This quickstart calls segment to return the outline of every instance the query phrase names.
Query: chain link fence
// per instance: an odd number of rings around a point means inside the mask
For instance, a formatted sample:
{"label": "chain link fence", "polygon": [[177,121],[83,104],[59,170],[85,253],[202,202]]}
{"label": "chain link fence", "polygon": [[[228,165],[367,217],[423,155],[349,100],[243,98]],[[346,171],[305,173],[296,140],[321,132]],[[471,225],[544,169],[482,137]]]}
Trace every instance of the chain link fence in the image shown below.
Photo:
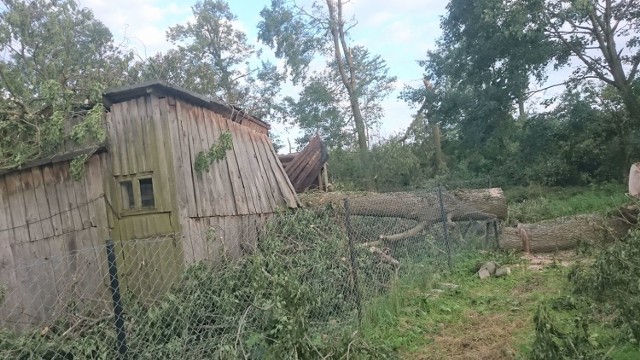
{"label": "chain link fence", "polygon": [[[486,224],[495,220],[458,202],[442,188],[420,192],[381,194],[376,197],[353,197],[308,208],[274,214],[260,226],[254,238],[230,242],[232,238],[246,237],[251,233],[241,226],[213,226],[203,231],[166,235],[143,239],[116,241],[106,238],[104,246],[74,250],[61,257],[42,256],[36,263],[17,265],[0,275],[0,359],[189,359],[336,358],[351,345],[340,341],[358,329],[370,303],[393,290],[395,284],[409,277],[426,277],[435,272],[449,270],[459,254],[465,251],[496,246]],[[184,253],[190,243],[203,244],[197,248],[199,261],[192,263]],[[464,212],[452,222],[452,214]]]}

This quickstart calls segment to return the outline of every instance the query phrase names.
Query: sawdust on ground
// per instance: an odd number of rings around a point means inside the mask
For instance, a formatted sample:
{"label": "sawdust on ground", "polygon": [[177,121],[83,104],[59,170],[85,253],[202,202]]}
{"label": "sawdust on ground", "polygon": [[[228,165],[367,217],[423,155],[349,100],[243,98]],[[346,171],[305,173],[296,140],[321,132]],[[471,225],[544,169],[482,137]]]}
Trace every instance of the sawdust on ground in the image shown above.
{"label": "sawdust on ground", "polygon": [[555,253],[523,254],[521,258],[524,260],[528,260],[527,268],[530,270],[540,270],[553,264],[565,267],[571,266],[575,262],[577,258],[577,253],[573,250],[566,250],[564,251],[559,251]]}
{"label": "sawdust on ground", "polygon": [[443,359],[466,360],[478,360],[493,359],[497,360],[514,359],[517,351],[513,346],[512,333],[528,325],[528,319],[508,316],[504,314],[480,314],[476,312],[470,312],[465,315],[464,324],[446,329],[434,338],[435,353],[421,353],[411,357],[415,359]]}

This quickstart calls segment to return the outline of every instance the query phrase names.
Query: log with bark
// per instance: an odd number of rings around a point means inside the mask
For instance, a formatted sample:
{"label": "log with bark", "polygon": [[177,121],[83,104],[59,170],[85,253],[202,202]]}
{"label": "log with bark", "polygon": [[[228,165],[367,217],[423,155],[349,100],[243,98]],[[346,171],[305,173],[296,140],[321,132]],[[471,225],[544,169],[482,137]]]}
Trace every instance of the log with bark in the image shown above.
{"label": "log with bark", "polygon": [[391,241],[397,241],[409,238],[417,235],[433,224],[444,221],[450,222],[463,221],[493,221],[506,218],[507,210],[506,200],[501,189],[458,190],[454,193],[443,192],[442,199],[445,214],[444,219],[441,211],[440,200],[436,192],[413,192],[379,193],[368,192],[358,193],[319,193],[299,196],[304,204],[309,207],[323,207],[331,204],[334,208],[343,210],[344,199],[349,198],[351,215],[398,218],[410,219],[417,222],[416,226],[402,233],[387,235],[380,235],[380,240]]}
{"label": "log with bark", "polygon": [[453,190],[452,193],[456,198],[466,203],[470,206],[480,211],[495,215],[498,219],[503,220],[507,219],[508,212],[507,201],[502,189],[500,188],[489,188],[485,189],[465,189]]}
{"label": "log with bark", "polygon": [[[352,215],[403,218],[422,221],[426,219],[434,219],[440,215],[438,195],[434,192],[401,192],[391,193],[358,192],[340,193],[328,193],[301,194],[300,198],[307,207],[323,207],[329,204],[341,209],[345,198],[349,198]],[[498,188],[490,189],[458,190],[451,192],[443,192],[443,203],[449,220],[456,221],[499,219],[504,220],[507,215],[507,204],[502,189]]]}
{"label": "log with bark", "polygon": [[503,228],[499,238],[499,245],[500,249],[529,251],[534,253],[551,252],[576,248],[579,243],[597,244],[610,242],[623,237],[633,225],[624,219],[617,217],[605,217],[601,215],[588,214],[547,220],[531,224],[520,224],[516,227]]}

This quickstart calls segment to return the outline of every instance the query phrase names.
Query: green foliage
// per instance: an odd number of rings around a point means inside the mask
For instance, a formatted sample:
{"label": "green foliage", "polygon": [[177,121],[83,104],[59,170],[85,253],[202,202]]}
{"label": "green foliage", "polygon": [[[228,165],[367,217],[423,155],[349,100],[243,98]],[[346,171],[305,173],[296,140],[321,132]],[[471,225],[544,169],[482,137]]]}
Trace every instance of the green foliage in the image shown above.
{"label": "green foliage", "polygon": [[[376,190],[384,190],[404,188],[416,186],[424,178],[419,155],[415,154],[412,147],[396,142],[390,142],[373,146],[368,155],[367,167],[375,169],[374,181]],[[337,149],[330,153],[331,163],[331,175],[339,185],[348,189],[363,189],[367,187],[365,174],[359,153]]]}
{"label": "green foliage", "polygon": [[[78,5],[74,0],[56,1],[36,0],[5,1],[0,12],[0,50],[6,55],[0,61],[0,86],[4,92],[0,99],[0,168],[12,168],[41,157],[54,155],[62,144],[71,134],[65,132],[66,125],[72,119],[89,115],[91,125],[96,123],[95,117],[102,117],[102,107],[84,110],[88,104],[94,104],[102,101],[102,89],[106,86],[119,85],[126,75],[132,55],[115,46],[111,33],[102,23],[95,19],[91,11]],[[101,131],[93,126],[90,132],[95,135]],[[73,137],[80,140],[81,131]]]}
{"label": "green foliage", "polygon": [[531,117],[524,123],[519,137],[520,147],[519,155],[522,171],[522,178],[532,183],[547,185],[577,185],[623,178],[632,162],[630,156],[638,150],[632,140],[637,136],[637,132],[632,126],[618,96],[612,96],[610,87],[586,87],[581,92],[567,91],[562,96],[560,105],[551,112]]}
{"label": "green foliage", "polygon": [[599,303],[612,305],[615,309],[623,323],[629,328],[636,344],[640,342],[640,283],[637,279],[640,279],[640,231],[636,230],[629,235],[624,241],[618,242],[610,247],[601,250],[592,265],[575,268],[571,274],[571,280],[575,284],[574,291],[579,294],[585,295]]}
{"label": "green foliage", "polygon": [[550,316],[546,307],[540,306],[534,315],[535,331],[535,337],[530,358],[534,360],[577,359],[609,359],[589,331],[589,324],[587,320],[581,317],[576,317],[571,325],[567,326],[569,329],[561,329],[553,320]]}
{"label": "green foliage", "polygon": [[[303,88],[297,99],[290,97],[284,98],[287,113],[303,131],[303,136],[295,141],[303,147],[313,135],[318,134],[322,137],[329,148],[345,149],[353,146],[356,142],[356,125],[352,114],[351,103],[343,101],[350,96],[346,88],[342,85],[336,61],[329,59],[326,70],[315,72],[303,82]],[[360,106],[360,110],[365,120],[365,125],[368,130],[374,129],[384,115],[381,103],[392,91],[396,78],[389,75],[389,69],[384,60],[378,55],[373,55],[365,48],[361,46],[355,46],[350,49],[359,81],[355,85],[355,93]]]}
{"label": "green foliage", "polygon": [[81,122],[73,127],[71,131],[71,137],[76,143],[81,144],[89,140],[93,143],[102,144],[106,139],[106,131],[103,123],[105,110],[102,102],[99,102],[90,109],[83,118]]}
{"label": "green foliage", "polygon": [[[298,99],[291,97],[285,99],[284,117],[291,120],[303,130],[304,136],[296,141],[303,146],[316,132],[325,138],[329,148],[358,148],[363,153],[367,152],[366,130],[372,128],[383,116],[381,101],[392,91],[396,78],[388,75],[389,70],[384,60],[380,56],[372,55],[364,46],[349,46],[349,31],[355,24],[355,20],[344,20],[342,8],[344,1],[315,1],[305,8],[284,0],[272,0],[271,6],[261,11],[262,20],[258,25],[260,41],[275,50],[276,57],[285,60],[285,70],[292,75],[294,84],[302,83],[303,89]],[[325,60],[325,69],[318,71],[309,71],[310,60],[319,57]]]}
{"label": "green foliage", "polygon": [[90,155],[85,154],[76,157],[71,161],[70,166],[70,173],[72,177],[75,181],[80,181],[83,177],[85,173],[85,169],[84,166],[88,159]]}
{"label": "green foliage", "polygon": [[194,167],[198,174],[209,170],[210,165],[215,162],[218,162],[225,159],[227,151],[232,149],[232,134],[228,131],[224,131],[220,136],[217,142],[214,142],[211,147],[207,152],[202,151],[198,153],[194,162]]}
{"label": "green foliage", "polygon": [[136,74],[143,80],[153,80],[160,79],[210,97],[221,99],[228,104],[240,107],[252,115],[259,117],[275,116],[278,108],[277,99],[281,84],[285,79],[275,64],[262,60],[260,53],[248,40],[246,33],[233,24],[237,18],[230,10],[228,2],[223,0],[201,0],[192,5],[193,20],[184,24],[180,24],[170,27],[167,32],[167,39],[174,47],[163,54],[161,53],[135,65]]}

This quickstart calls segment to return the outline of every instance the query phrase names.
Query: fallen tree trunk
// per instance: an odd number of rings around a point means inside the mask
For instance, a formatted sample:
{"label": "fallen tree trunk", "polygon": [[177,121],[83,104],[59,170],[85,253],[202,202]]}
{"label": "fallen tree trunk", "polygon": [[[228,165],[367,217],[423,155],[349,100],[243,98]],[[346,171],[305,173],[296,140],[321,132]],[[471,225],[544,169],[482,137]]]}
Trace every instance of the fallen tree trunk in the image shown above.
{"label": "fallen tree trunk", "polygon": [[600,215],[578,215],[580,216],[564,217],[531,224],[520,224],[516,227],[503,228],[499,238],[499,248],[507,250],[516,250],[529,251],[534,253],[573,249],[581,242],[591,244],[606,243],[623,237],[633,225],[621,218],[606,218]]}
{"label": "fallen tree trunk", "polygon": [[507,200],[501,188],[488,188],[486,189],[465,189],[453,190],[452,193],[454,197],[464,202],[470,206],[485,213],[494,214],[498,219],[505,220],[508,214]]}
{"label": "fallen tree trunk", "polygon": [[[436,192],[430,191],[428,192],[412,192],[378,193],[369,192],[357,193],[328,193],[304,195],[299,196],[303,203],[310,207],[322,207],[330,204],[336,208],[342,209],[345,197],[349,199],[351,215],[400,218],[410,219],[428,225],[442,221],[442,214],[440,208],[440,202]],[[443,192],[442,200],[448,221],[491,220],[506,218],[507,210],[506,200],[501,189],[495,187],[494,189],[458,190],[453,193]]]}

